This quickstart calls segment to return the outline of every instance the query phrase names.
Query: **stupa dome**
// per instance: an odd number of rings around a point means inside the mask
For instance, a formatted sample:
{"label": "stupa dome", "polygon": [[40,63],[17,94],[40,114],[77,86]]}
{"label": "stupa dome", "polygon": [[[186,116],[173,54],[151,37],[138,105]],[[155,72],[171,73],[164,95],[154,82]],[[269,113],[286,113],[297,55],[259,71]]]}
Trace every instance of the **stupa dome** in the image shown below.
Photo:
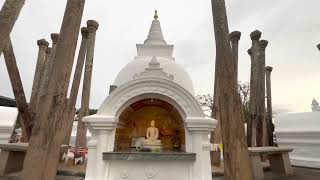
{"label": "stupa dome", "polygon": [[[157,60],[160,64],[160,66],[166,74],[174,76],[173,77],[173,81],[181,86],[187,90],[193,95],[194,95],[194,90],[193,83],[189,75],[183,67],[175,62],[174,60],[157,57]],[[114,82],[114,85],[119,86],[133,80],[135,75],[145,71],[145,67],[146,69],[152,58],[153,57],[148,57],[146,58],[136,59],[128,63],[119,73],[116,78]]]}

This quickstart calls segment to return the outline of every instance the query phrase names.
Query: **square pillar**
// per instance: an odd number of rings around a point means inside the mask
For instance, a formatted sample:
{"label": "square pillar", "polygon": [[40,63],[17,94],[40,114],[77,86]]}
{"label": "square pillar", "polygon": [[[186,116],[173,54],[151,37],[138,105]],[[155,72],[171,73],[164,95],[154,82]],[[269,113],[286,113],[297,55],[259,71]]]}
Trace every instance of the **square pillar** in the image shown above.
{"label": "square pillar", "polygon": [[[114,146],[114,142],[115,128],[118,122],[115,117],[106,116],[95,115],[89,116],[84,118],[84,121],[87,125],[92,135],[91,139],[88,143],[88,162],[86,172],[86,176],[85,180],[94,180],[98,179],[102,177],[106,177],[108,172],[106,171],[108,164],[107,162],[103,161],[103,152],[113,151]],[[102,142],[104,143],[97,143]]]}
{"label": "square pillar", "polygon": [[189,136],[188,139],[187,144],[189,148],[187,149],[192,151],[192,153],[196,153],[196,160],[191,169],[192,179],[197,180],[212,180],[212,175],[210,159],[210,153],[211,145],[209,141],[209,137],[208,137],[210,133],[216,126],[216,120],[209,118],[203,117],[205,118],[187,118],[186,120],[186,124]]}

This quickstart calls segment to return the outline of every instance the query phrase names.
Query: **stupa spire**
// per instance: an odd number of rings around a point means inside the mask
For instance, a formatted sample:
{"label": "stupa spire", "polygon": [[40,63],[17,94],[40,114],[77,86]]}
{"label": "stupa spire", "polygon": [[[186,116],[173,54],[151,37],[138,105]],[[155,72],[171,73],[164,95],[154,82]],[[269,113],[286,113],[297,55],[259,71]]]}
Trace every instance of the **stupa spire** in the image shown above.
{"label": "stupa spire", "polygon": [[165,45],[167,44],[163,36],[161,27],[160,22],[158,19],[159,18],[157,9],[155,11],[154,20],[152,22],[147,39],[144,42],[145,45]]}
{"label": "stupa spire", "polygon": [[157,12],[159,11],[155,10],[154,20],[155,18],[155,20],[158,19],[158,15]]}

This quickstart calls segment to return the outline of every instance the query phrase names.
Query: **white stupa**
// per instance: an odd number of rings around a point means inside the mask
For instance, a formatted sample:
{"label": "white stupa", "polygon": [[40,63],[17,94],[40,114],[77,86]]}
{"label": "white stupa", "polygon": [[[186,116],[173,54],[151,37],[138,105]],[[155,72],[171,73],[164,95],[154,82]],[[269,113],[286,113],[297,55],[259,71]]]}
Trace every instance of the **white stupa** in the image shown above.
{"label": "white stupa", "polygon": [[279,114],[275,114],[275,131],[277,139],[279,146],[291,147],[295,150],[290,154],[290,158],[293,165],[299,166],[316,168],[320,168],[320,160],[319,156],[320,148],[320,107],[318,102],[313,98],[311,106],[312,112],[287,113]]}
{"label": "white stupa", "polygon": [[[210,149],[211,146],[209,142],[208,135],[216,126],[216,120],[206,117],[196,99],[194,95],[194,91],[193,84],[188,74],[183,67],[177,64],[172,56],[174,45],[168,45],[163,36],[157,13],[156,12],[147,38],[143,44],[137,44],[137,56],[122,69],[113,83],[118,87],[111,92],[101,105],[96,115],[85,117],[84,119],[92,135],[88,145],[89,154],[85,180],[145,179],[162,180],[166,179],[183,180],[211,180]],[[161,125],[161,122],[166,122],[166,129],[162,127],[159,131],[163,138],[168,138],[160,143],[166,145],[171,143],[173,150],[178,142],[179,150],[166,151],[151,149],[154,152],[137,151],[139,152],[132,151],[128,145],[128,141],[135,142],[131,144],[136,144],[135,135],[138,130],[146,132],[150,119],[146,119],[147,124],[140,124],[146,117],[142,114],[137,121],[128,120],[128,113],[135,113],[136,109],[146,107],[151,105],[158,106],[169,115],[174,113],[173,121],[164,121],[158,113],[153,116],[158,118],[156,121],[156,126]],[[179,128],[170,132],[170,124],[178,124]],[[117,151],[125,147],[129,148],[129,151]],[[152,139],[148,142],[161,142],[156,139]],[[129,139],[126,142],[119,142],[125,138]],[[132,126],[134,130],[130,131]],[[152,132],[158,133],[158,130]],[[151,114],[155,114],[152,110]]]}
{"label": "white stupa", "polygon": [[320,107],[318,101],[314,98],[313,98],[311,106],[312,111],[320,111]]}

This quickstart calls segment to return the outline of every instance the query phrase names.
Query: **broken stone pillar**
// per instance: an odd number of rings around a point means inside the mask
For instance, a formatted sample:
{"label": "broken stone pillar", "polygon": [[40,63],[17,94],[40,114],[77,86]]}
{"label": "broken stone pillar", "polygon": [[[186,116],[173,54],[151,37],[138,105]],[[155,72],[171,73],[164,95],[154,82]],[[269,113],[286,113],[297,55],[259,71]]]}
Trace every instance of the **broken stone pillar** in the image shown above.
{"label": "broken stone pillar", "polygon": [[234,64],[236,75],[236,82],[238,85],[238,53],[239,41],[241,36],[241,32],[238,31],[234,31],[230,33],[230,37],[232,52],[233,59],[235,66]]}
{"label": "broken stone pillar", "polygon": [[70,93],[67,111],[65,114],[66,118],[64,118],[66,122],[66,126],[67,128],[65,138],[63,144],[65,144],[69,145],[71,137],[72,129],[76,111],[76,107],[75,107],[77,99],[80,84],[81,80],[82,72],[87,50],[87,43],[88,31],[86,27],[82,27],[84,28],[81,28],[82,39],[81,43],[78,57],[74,75],[72,86]]}
{"label": "broken stone pillar", "polygon": [[257,89],[256,93],[257,100],[256,98],[257,106],[257,146],[259,147],[268,145],[267,144],[267,134],[265,110],[265,51],[268,44],[268,41],[264,40],[260,40],[258,45],[259,47],[259,54],[257,64]]}
{"label": "broken stone pillar", "polygon": [[257,121],[256,108],[257,104],[256,103],[257,73],[257,62],[259,51],[258,43],[261,36],[261,32],[257,30],[253,31],[250,35],[252,41],[252,45],[251,49],[248,50],[248,54],[250,55],[251,59],[251,64],[250,85],[250,92],[249,109],[250,117],[247,123],[247,142],[249,147],[255,147],[256,145],[256,125]]}
{"label": "broken stone pillar", "polygon": [[269,146],[273,146],[273,137],[274,125],[272,121],[272,115],[273,117],[272,108],[272,102],[271,85],[271,73],[273,69],[272,67],[268,66],[266,68],[265,66],[266,78],[266,82],[267,100],[267,122],[268,140],[268,144]]}
{"label": "broken stone pillar", "polygon": [[89,20],[88,22],[87,20],[88,38],[87,53],[85,67],[83,85],[82,94],[81,107],[78,118],[78,123],[76,141],[76,147],[86,147],[86,133],[87,129],[85,125],[82,121],[82,118],[89,115],[90,94],[91,88],[92,70],[94,54],[95,41],[96,33],[97,30],[99,25],[96,21],[92,20]]}
{"label": "broken stone pillar", "polygon": [[37,60],[34,77],[33,81],[32,90],[30,101],[30,105],[33,116],[35,112],[36,113],[35,109],[38,95],[39,91],[39,86],[41,77],[42,67],[44,63],[46,55],[46,52],[48,48],[49,44],[45,39],[41,39],[37,41],[39,48]]}

